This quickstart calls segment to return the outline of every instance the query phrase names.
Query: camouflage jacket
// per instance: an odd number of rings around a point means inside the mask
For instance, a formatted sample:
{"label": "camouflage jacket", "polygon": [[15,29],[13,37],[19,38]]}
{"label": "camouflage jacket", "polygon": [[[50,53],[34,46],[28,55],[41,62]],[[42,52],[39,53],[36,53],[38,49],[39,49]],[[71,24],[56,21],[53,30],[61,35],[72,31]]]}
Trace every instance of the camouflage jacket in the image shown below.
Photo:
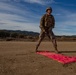
{"label": "camouflage jacket", "polygon": [[55,20],[53,16],[54,15],[50,15],[44,14],[41,19],[40,22],[40,28],[44,30],[46,27],[50,28],[54,28],[55,24]]}

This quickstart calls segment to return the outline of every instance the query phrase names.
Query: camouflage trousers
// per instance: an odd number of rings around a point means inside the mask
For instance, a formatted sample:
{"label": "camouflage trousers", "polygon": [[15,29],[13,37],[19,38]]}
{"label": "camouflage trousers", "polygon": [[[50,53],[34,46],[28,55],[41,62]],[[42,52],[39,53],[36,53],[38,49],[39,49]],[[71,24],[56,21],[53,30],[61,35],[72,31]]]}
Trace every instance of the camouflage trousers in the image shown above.
{"label": "camouflage trousers", "polygon": [[52,40],[55,39],[55,36],[52,30],[51,30],[48,32],[43,32],[42,29],[39,36],[39,40],[43,40],[45,36],[49,36],[47,37]]}
{"label": "camouflage trousers", "polygon": [[36,47],[36,51],[37,50],[39,46],[43,39],[44,39],[45,35],[49,37],[48,38],[52,40],[53,45],[56,51],[57,49],[57,44],[55,36],[52,30],[52,29],[48,32],[44,32],[41,30],[39,37],[38,43]]}

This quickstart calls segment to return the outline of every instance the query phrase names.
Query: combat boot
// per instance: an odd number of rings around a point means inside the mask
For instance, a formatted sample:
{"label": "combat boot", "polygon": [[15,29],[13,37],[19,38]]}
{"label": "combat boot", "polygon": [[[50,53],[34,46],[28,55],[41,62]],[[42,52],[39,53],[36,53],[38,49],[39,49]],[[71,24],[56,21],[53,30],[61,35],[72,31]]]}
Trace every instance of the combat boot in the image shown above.
{"label": "combat boot", "polygon": [[57,50],[57,45],[55,45],[55,52],[58,53],[59,53],[58,48]]}
{"label": "combat boot", "polygon": [[38,52],[39,43],[38,45],[37,43],[35,51]]}

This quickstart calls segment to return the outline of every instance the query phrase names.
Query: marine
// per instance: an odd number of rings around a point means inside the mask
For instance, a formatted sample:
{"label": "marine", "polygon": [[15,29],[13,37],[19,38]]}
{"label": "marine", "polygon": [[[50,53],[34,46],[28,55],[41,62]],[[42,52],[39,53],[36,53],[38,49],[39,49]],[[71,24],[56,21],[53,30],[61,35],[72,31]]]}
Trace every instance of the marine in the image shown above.
{"label": "marine", "polygon": [[49,6],[46,10],[46,14],[44,14],[41,18],[40,22],[40,26],[39,26],[41,30],[39,37],[38,44],[36,46],[36,53],[38,50],[38,46],[39,48],[40,44],[44,38],[46,34],[48,37],[48,38],[52,40],[53,45],[55,49],[55,52],[58,53],[57,44],[55,36],[52,30],[55,26],[55,21],[54,16],[50,13],[52,13],[52,8],[50,7]]}

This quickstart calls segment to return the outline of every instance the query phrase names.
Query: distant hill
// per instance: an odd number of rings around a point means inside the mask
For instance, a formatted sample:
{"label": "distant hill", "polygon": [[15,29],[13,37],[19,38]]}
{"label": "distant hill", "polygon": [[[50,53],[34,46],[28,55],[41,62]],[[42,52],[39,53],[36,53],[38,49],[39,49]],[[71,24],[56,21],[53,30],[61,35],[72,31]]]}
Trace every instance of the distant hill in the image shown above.
{"label": "distant hill", "polygon": [[27,31],[15,30],[0,30],[1,31],[12,33],[17,33],[22,34],[28,36],[38,36],[40,34],[37,32]]}
{"label": "distant hill", "polygon": [[[23,40],[28,40],[29,39],[35,41],[33,40],[38,40],[39,36],[39,33],[37,32],[28,31],[14,30],[0,30],[0,40],[4,39],[9,41],[10,40],[10,41],[14,39],[13,38],[16,40],[25,39]],[[70,35],[72,36],[64,35],[56,35],[56,39],[59,41],[76,41],[76,35]],[[46,38],[45,36],[44,40],[48,40],[47,36]],[[12,39],[10,39],[10,38],[11,38]]]}

